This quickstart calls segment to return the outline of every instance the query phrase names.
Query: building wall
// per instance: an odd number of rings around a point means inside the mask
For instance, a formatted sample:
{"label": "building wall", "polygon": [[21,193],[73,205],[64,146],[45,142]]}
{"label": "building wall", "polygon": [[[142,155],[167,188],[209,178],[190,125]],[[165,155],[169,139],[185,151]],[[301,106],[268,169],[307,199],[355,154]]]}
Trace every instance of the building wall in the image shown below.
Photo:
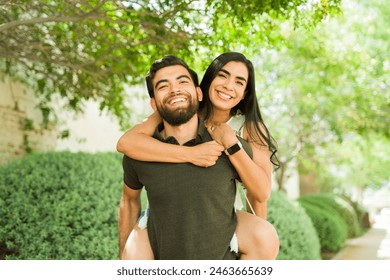
{"label": "building wall", "polygon": [[[36,109],[37,100],[33,93],[24,88],[20,83],[10,81],[6,76],[0,82],[0,164],[3,164],[12,159],[18,158],[26,154],[27,150],[31,149],[35,151],[45,151],[54,149],[56,142],[56,130],[47,130],[41,129],[39,125],[42,121],[40,111]],[[25,126],[26,121],[33,125]]]}
{"label": "building wall", "polygon": [[[61,150],[95,152],[116,151],[116,144],[119,138],[123,135],[124,131],[120,127],[117,119],[106,112],[99,109],[99,104],[95,101],[89,101],[84,103],[84,114],[77,116],[72,112],[60,112],[59,116],[61,120],[68,120],[63,124],[58,126],[59,130],[67,129],[71,132],[69,138],[57,140],[56,150]],[[124,102],[128,102],[127,107],[132,108],[130,123],[134,124],[138,123],[153,112],[149,103],[149,99],[145,85],[140,85],[125,89],[129,98]]]}
{"label": "building wall", "polygon": [[68,112],[63,112],[60,119],[67,119],[67,122],[60,126],[61,129],[66,129],[70,131],[69,137],[64,139],[58,139],[56,149],[58,151],[66,150],[74,152],[81,151],[95,153],[93,152],[116,151],[116,144],[119,138],[123,133],[120,128],[117,120],[113,117],[99,111],[99,105],[95,102],[87,102],[85,108],[85,114],[76,117]]}

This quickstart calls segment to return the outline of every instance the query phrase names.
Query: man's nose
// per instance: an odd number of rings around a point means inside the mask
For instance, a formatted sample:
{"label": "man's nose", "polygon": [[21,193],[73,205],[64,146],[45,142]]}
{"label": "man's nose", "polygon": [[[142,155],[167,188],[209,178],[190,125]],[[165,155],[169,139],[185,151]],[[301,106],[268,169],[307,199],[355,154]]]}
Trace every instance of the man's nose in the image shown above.
{"label": "man's nose", "polygon": [[181,92],[181,90],[179,86],[180,85],[172,85],[170,89],[170,92],[176,94]]}

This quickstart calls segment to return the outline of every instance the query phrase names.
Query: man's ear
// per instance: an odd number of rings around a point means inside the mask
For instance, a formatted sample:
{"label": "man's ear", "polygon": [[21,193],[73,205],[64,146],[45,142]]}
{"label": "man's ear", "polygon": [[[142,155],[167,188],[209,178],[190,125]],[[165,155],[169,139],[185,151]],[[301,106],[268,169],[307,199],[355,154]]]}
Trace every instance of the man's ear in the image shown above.
{"label": "man's ear", "polygon": [[203,99],[203,95],[202,91],[200,87],[196,87],[197,97],[198,97],[198,101],[202,101]]}
{"label": "man's ear", "polygon": [[153,98],[150,99],[150,104],[153,110],[156,111],[157,110],[156,103],[155,99]]}

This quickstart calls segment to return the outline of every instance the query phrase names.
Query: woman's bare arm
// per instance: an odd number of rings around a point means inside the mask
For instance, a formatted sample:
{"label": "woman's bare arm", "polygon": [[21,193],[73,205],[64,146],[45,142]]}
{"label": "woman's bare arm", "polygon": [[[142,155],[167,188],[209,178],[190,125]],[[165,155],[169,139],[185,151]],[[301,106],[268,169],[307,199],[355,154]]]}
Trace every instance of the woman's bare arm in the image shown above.
{"label": "woman's bare arm", "polygon": [[[247,201],[246,206],[247,212],[254,214],[264,219],[267,219],[268,209],[267,210],[268,201],[263,202],[259,202],[258,200],[252,198],[250,193],[248,191],[247,193],[247,197],[249,201],[250,205],[249,205]],[[253,207],[253,213],[252,211],[251,207],[252,209]]]}
{"label": "woman's bare arm", "polygon": [[143,122],[128,130],[119,140],[117,144],[117,151],[122,153],[134,159],[144,161],[146,161],[180,163],[188,162],[200,166],[206,167],[214,165],[221,154],[224,148],[216,142],[212,141],[191,147],[170,144],[164,143],[152,137],[155,130],[162,120],[158,113],[155,112]]}
{"label": "woman's bare arm", "polygon": [[[271,191],[271,178],[272,166],[268,149],[266,146],[261,146],[253,141],[247,141],[250,143],[253,153],[253,160],[243,149],[229,156],[229,158],[239,175],[241,180],[247,191],[248,198],[251,203],[257,216],[265,216],[264,212],[266,212],[266,202],[268,201]],[[225,123],[214,125],[212,132],[209,126],[209,132],[213,138],[215,140],[227,148],[238,142],[238,140],[233,129],[229,127],[230,126]],[[244,138],[249,133],[244,132]]]}

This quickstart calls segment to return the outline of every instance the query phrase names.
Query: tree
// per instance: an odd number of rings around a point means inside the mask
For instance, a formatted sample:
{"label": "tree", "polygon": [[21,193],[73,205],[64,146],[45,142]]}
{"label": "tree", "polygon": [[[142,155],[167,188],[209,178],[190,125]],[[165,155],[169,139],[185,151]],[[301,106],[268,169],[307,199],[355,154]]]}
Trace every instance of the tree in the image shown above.
{"label": "tree", "polygon": [[369,188],[374,189],[378,189],[384,186],[390,180],[389,176],[388,167],[390,163],[390,140],[382,135],[373,132],[364,136],[356,134],[349,134],[340,144],[331,146],[327,151],[329,161],[334,161],[329,164],[321,166],[325,167],[328,166],[328,168],[323,168],[325,175],[321,183],[324,188],[331,181],[336,178],[339,188],[345,191],[357,190],[358,193],[362,193],[363,190]]}
{"label": "tree", "polygon": [[[390,74],[388,60],[385,54],[390,50],[390,42],[387,29],[382,28],[389,19],[389,4],[384,1],[374,1],[344,2],[343,15],[333,18],[309,31],[295,31],[285,22],[281,23],[286,44],[278,50],[263,50],[259,66],[264,78],[259,86],[260,103],[269,120],[271,129],[279,143],[281,167],[276,176],[280,189],[284,188],[285,171],[291,161],[297,159],[301,174],[307,172],[316,172],[329,182],[339,175],[333,169],[341,168],[345,169],[346,165],[341,165],[341,154],[331,153],[332,147],[347,143],[345,139],[349,139],[353,134],[373,143],[368,137],[374,134],[380,139],[388,139],[390,135],[389,124],[389,110]],[[368,172],[372,177],[376,170],[381,173],[380,179],[384,178],[379,165],[371,165],[374,167]],[[351,161],[348,166],[351,170],[361,168]],[[367,178],[371,183],[373,178]]]}
{"label": "tree", "polygon": [[[50,119],[50,115],[54,114],[51,103],[57,96],[66,99],[70,109],[80,111],[83,107],[83,101],[91,99],[100,101],[102,111],[106,109],[116,115],[123,127],[128,126],[127,120],[131,110],[125,106],[124,84],[138,84],[144,76],[148,65],[155,59],[169,53],[177,54],[190,62],[201,61],[210,61],[210,56],[221,50],[245,46],[249,39],[264,39],[271,34],[272,25],[252,25],[257,18],[267,15],[286,18],[292,16],[299,22],[318,22],[338,7],[340,0],[329,1],[323,0],[310,5],[304,0],[282,1],[240,1],[200,1],[178,0],[130,1],[87,0],[75,1],[60,1],[56,0],[34,1],[10,0],[0,2],[0,70],[14,79],[24,82],[37,94],[46,124]],[[237,36],[240,31],[250,32],[251,36]],[[307,18],[302,19],[302,8],[309,12]],[[226,27],[225,22],[231,23]]]}
{"label": "tree", "polygon": [[128,114],[128,110],[124,105],[123,83],[133,84],[140,81],[150,60],[164,52],[174,53],[187,46],[189,34],[184,30],[186,26],[182,26],[174,17],[178,17],[188,22],[185,12],[190,8],[176,0],[172,7],[142,3],[115,1],[9,1],[2,4],[0,34],[1,41],[0,56],[6,58],[1,61],[1,70],[16,79],[28,84],[39,95],[42,112],[50,112],[50,102],[57,94],[67,99],[70,107],[77,111],[82,109],[82,100],[99,99],[102,109],[107,108],[123,121]]}

